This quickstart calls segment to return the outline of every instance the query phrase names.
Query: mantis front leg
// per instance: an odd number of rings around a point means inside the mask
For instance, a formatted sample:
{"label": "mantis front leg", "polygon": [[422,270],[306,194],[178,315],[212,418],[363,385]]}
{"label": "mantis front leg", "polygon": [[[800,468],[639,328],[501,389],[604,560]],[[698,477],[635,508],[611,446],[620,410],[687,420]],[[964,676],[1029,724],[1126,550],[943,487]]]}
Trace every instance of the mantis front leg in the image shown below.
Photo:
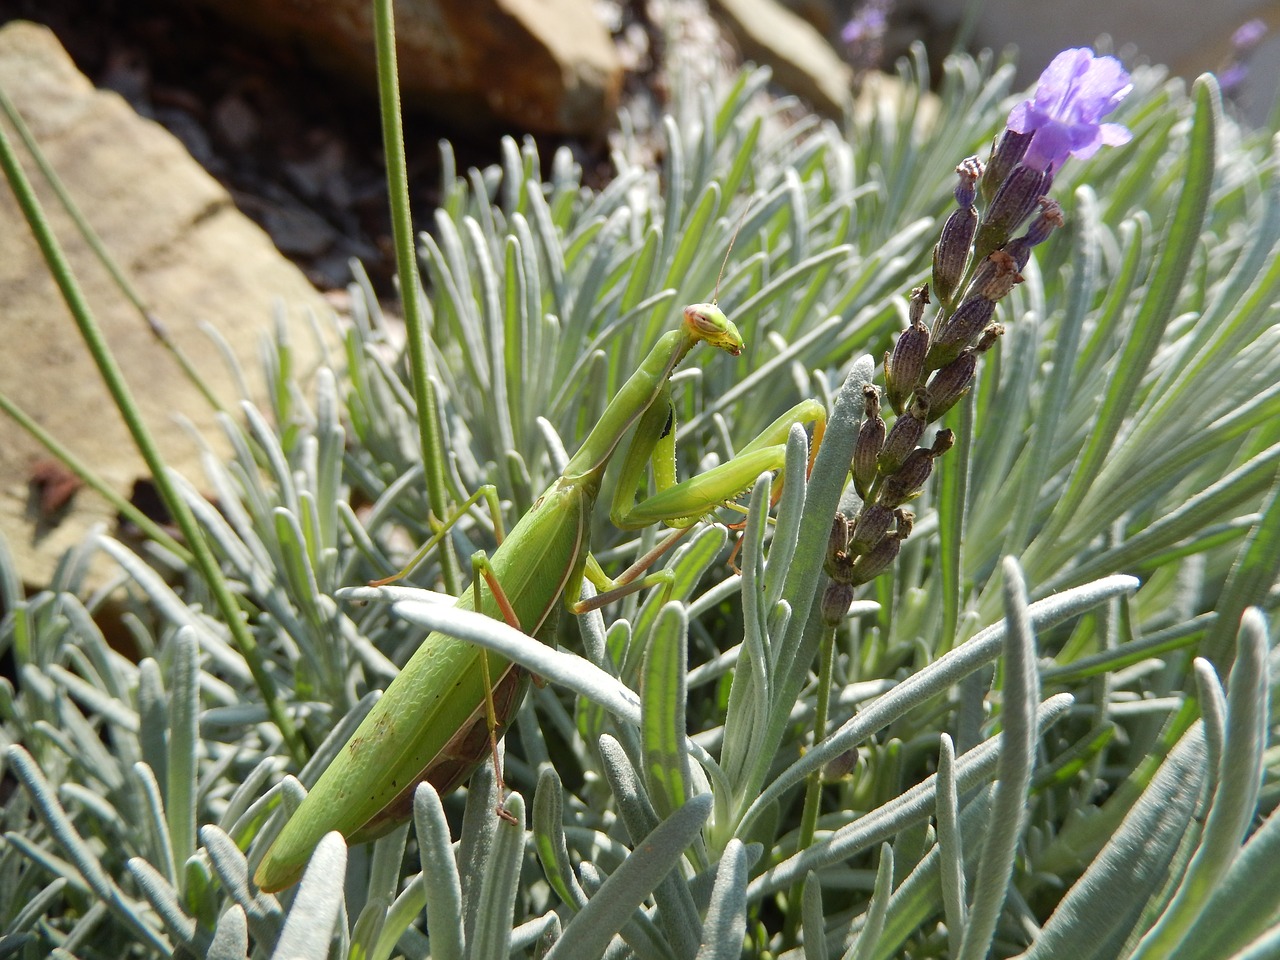
{"label": "mantis front leg", "polygon": [[[573,613],[582,613],[652,585],[670,586],[670,574],[663,572],[645,575],[647,569],[699,521],[717,508],[727,505],[751,487],[763,472],[783,469],[787,437],[794,424],[814,424],[813,454],[820,445],[826,422],[826,408],[816,400],[803,400],[775,420],[730,460],[685,481],[675,482],[675,434],[673,409],[665,389],[662,397],[645,412],[623,460],[610,511],[611,521],[621,529],[639,529],[661,523],[676,529],[617,578],[609,578],[590,556],[585,569],[586,578],[601,592],[592,599],[569,604]],[[641,501],[636,501],[636,490],[643,481],[646,464],[652,464],[657,492]]]}

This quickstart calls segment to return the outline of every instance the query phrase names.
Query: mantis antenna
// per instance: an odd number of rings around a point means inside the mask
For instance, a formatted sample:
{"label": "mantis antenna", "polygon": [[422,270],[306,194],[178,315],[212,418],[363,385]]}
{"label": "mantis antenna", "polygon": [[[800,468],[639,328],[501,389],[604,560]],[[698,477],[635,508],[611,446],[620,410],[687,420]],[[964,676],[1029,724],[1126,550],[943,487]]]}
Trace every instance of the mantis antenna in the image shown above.
{"label": "mantis antenna", "polygon": [[745,221],[746,216],[752,205],[751,200],[748,200],[733,234],[725,255],[715,286],[713,296],[711,303],[715,306],[718,302],[718,289],[727,265],[728,260],[739,233]]}

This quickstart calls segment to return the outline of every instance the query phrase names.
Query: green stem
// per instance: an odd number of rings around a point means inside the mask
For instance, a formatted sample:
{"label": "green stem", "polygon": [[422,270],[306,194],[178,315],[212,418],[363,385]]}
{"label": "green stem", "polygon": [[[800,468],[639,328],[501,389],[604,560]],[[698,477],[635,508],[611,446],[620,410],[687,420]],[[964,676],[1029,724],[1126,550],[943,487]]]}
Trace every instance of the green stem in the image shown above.
{"label": "green stem", "polygon": [[[426,341],[426,326],[419,294],[421,287],[413,239],[396,57],[392,0],[374,0],[375,33],[380,106],[394,244],[406,328],[411,377],[418,413],[420,439],[429,507],[435,517],[444,518],[451,513],[443,469],[444,446],[439,427],[438,402],[435,386],[429,375]],[[448,540],[441,543],[441,566],[446,592],[456,596],[461,586],[459,565]]]}
{"label": "green stem", "polygon": [[972,389],[959,405],[959,421],[956,425],[956,442],[951,454],[951,462],[946,464],[940,472],[938,501],[940,570],[942,589],[943,621],[940,635],[940,653],[954,648],[960,641],[958,633],[965,595],[964,544],[969,496],[970,459],[975,423],[976,394]]}
{"label": "green stem", "polygon": [[242,613],[190,509],[168,473],[165,462],[141,416],[139,410],[49,224],[4,130],[0,127],[0,163],[47,264],[114,401],[150,471],[166,507],[186,539],[194,559],[231,634],[232,640],[247,664],[271,716],[287,744],[295,762],[304,763],[309,751],[278,695],[276,687],[245,624]]}

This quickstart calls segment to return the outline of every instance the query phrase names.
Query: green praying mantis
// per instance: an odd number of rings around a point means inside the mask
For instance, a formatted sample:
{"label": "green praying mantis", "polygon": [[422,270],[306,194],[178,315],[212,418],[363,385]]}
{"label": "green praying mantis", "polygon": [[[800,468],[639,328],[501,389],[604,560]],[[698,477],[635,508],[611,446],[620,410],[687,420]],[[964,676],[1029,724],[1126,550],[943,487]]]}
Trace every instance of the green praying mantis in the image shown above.
{"label": "green praying mantis", "polygon": [[[736,357],[744,346],[737,328],[713,302],[685,306],[680,327],[664,334],[614,397],[564,469],[488,558],[472,558],[478,576],[456,603],[461,609],[478,610],[542,640],[551,635],[561,597],[573,613],[589,608],[578,600],[585,578],[612,597],[661,581],[662,574],[644,575],[644,561],[610,581],[590,554],[588,540],[591,516],[606,469],[625,436],[635,428],[623,459],[610,514],[613,524],[628,530],[664,523],[676,530],[645,559],[649,563],[687,528],[747,490],[763,472],[782,470],[787,435],[794,424],[814,424],[815,449],[825,426],[826,410],[817,400],[804,400],[773,422],[733,458],[693,478],[675,483],[673,411],[668,380],[677,366],[700,341]],[[519,708],[529,677],[520,667],[439,631],[430,633],[317,782],[265,854],[254,876],[263,891],[277,891],[297,882],[316,844],[327,833],[337,829],[351,844],[375,839],[410,817],[415,786],[426,779],[442,794],[459,785],[491,749],[497,766],[496,741]],[[636,493],[649,461],[653,461],[656,493],[637,503]]]}

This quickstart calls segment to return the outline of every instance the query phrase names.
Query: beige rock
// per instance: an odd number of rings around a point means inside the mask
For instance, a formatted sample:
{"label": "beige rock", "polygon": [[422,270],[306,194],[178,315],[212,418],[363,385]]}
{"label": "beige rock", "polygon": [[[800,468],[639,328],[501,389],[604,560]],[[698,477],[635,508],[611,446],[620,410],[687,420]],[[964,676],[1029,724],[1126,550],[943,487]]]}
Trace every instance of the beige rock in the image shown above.
{"label": "beige rock", "polygon": [[[307,309],[326,316],[326,304],[297,268],[279,255],[264,232],[236,210],[227,194],[163,127],[137,116],[118,95],[95,90],[46,28],[14,21],[0,30],[0,81],[75,200],[180,347],[191,357],[224,403],[235,405],[239,392],[209,339],[196,327],[201,320],[217,328],[236,352],[252,386],[261,382],[258,348],[280,303],[285,305],[301,371],[314,362],[316,349],[305,322]],[[0,389],[115,487],[127,497],[136,478],[148,476],[8,189],[0,188]],[[218,446],[212,412],[90,252],[48,188],[25,163],[56,234],[64,245],[84,292],[164,454],[175,468],[202,486],[196,447],[177,419],[185,416]],[[0,528],[28,586],[43,586],[64,550],[81,542],[91,523],[115,524],[115,511],[98,495],[81,489],[59,523],[42,521],[30,481],[48,455],[7,417],[0,415]]]}
{"label": "beige rock", "polygon": [[[496,123],[538,133],[598,135],[613,123],[623,72],[607,30],[596,16],[590,0],[399,0],[395,5],[398,62],[403,101],[409,110],[422,109],[469,129]],[[370,0],[201,0],[215,12],[263,34],[301,45],[317,62],[374,92],[376,73]]]}
{"label": "beige rock", "polygon": [[778,85],[808,101],[815,110],[829,116],[840,117],[851,104],[852,72],[822,35],[810,23],[773,0],[714,0],[713,9],[724,19],[748,58],[771,67]]}

